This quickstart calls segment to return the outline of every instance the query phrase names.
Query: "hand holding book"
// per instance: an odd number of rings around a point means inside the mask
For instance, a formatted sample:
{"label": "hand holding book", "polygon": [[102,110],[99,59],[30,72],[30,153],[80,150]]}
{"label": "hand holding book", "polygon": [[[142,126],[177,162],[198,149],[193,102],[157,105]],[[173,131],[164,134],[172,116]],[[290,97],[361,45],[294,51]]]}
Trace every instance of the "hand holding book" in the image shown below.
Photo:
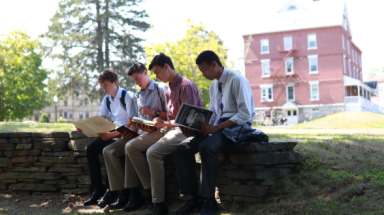
{"label": "hand holding book", "polygon": [[116,129],[121,135],[122,135],[124,139],[128,140],[136,137],[140,135],[136,132],[130,129],[125,126],[122,126]]}

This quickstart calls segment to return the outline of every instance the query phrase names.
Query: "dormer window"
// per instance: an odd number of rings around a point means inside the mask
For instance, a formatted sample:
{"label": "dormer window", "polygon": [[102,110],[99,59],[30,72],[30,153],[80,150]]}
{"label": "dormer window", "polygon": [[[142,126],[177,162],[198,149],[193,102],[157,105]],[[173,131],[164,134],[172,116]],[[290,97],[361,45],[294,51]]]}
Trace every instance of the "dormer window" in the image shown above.
{"label": "dormer window", "polygon": [[290,5],[287,9],[287,11],[290,11],[297,10],[297,7],[294,5]]}

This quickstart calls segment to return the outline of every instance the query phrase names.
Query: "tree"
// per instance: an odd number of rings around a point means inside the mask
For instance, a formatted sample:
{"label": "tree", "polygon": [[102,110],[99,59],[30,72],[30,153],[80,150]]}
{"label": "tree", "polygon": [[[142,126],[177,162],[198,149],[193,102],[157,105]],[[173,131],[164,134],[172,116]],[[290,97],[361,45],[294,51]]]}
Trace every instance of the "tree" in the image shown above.
{"label": "tree", "polygon": [[384,67],[380,68],[372,69],[371,72],[368,73],[368,78],[371,78],[384,73]]}
{"label": "tree", "polygon": [[47,114],[45,113],[43,113],[40,118],[39,121],[39,123],[49,123],[50,121],[50,120]]}
{"label": "tree", "polygon": [[[205,26],[201,23],[199,25],[195,25],[190,19],[187,20],[188,28],[184,38],[173,43],[169,42],[153,44],[149,47],[146,47],[147,62],[151,62],[152,58],[159,52],[163,52],[171,58],[175,68],[180,74],[195,83],[199,90],[205,107],[209,107],[209,89],[211,82],[206,79],[199,70],[195,62],[196,58],[202,51],[211,50],[217,54],[223,65],[226,67],[227,63],[227,49],[224,45],[222,40],[212,31],[207,31]],[[153,74],[151,78],[156,78]]]}
{"label": "tree", "polygon": [[42,109],[44,106],[43,89],[46,85],[42,82],[47,78],[48,72],[41,67],[43,54],[40,48],[40,43],[36,40],[31,40],[29,36],[23,31],[18,30],[6,34],[0,35],[0,121],[4,121],[4,119],[20,119],[33,114],[33,110],[38,109]]}
{"label": "tree", "polygon": [[[42,37],[46,39],[46,50],[47,55],[62,62],[54,78],[49,81],[50,96],[56,94],[62,99],[73,95],[77,97],[81,94],[86,96],[85,102],[88,103],[87,97],[92,100],[103,97],[103,90],[98,88],[96,79],[99,73],[105,68],[113,68],[119,75],[119,85],[127,89],[133,89],[134,83],[126,76],[126,71],[134,62],[138,60],[144,51],[141,45],[142,39],[137,36],[140,32],[144,32],[150,27],[148,23],[141,20],[148,16],[144,10],[136,10],[137,6],[143,0],[61,0],[59,3],[59,9],[51,20],[52,24],[49,27],[49,31]],[[99,94],[94,92],[99,89]]]}

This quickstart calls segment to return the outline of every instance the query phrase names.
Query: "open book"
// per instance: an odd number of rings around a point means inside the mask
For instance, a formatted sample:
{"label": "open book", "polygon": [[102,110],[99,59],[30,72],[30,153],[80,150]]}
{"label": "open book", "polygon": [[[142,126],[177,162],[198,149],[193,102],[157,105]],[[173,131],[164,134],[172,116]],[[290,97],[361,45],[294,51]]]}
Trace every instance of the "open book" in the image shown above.
{"label": "open book", "polygon": [[207,123],[210,123],[211,120],[214,115],[214,112],[210,110],[203,108],[183,103],[182,104],[177,114],[174,124],[177,125],[189,128],[190,129],[196,130],[200,130],[204,126],[195,118],[198,118]]}
{"label": "open book", "polygon": [[132,122],[138,123],[150,126],[154,126],[155,124],[155,122],[142,119],[143,118],[133,117]]}
{"label": "open book", "polygon": [[96,133],[106,133],[110,131],[115,129],[115,125],[111,122],[104,118],[100,116],[96,116],[89,118],[82,121],[73,122],[73,123],[77,128],[81,129],[84,134],[88,137],[98,137]]}
{"label": "open book", "polygon": [[132,130],[124,125],[125,126],[122,126],[116,129],[119,133],[123,135],[125,133],[131,134],[133,138],[138,136],[140,135],[136,132]]}

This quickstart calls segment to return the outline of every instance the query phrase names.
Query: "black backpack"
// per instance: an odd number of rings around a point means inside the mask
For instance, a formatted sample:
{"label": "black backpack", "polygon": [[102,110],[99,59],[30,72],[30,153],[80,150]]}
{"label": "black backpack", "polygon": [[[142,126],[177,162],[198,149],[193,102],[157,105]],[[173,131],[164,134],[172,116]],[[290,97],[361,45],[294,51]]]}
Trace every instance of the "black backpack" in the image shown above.
{"label": "black backpack", "polygon": [[[126,94],[128,91],[129,90],[122,89],[121,99],[120,97],[120,99],[121,103],[126,110],[126,105],[125,98]],[[109,95],[107,95],[105,96],[106,100],[106,104],[108,109],[112,114],[110,107],[111,101],[110,103]]]}

